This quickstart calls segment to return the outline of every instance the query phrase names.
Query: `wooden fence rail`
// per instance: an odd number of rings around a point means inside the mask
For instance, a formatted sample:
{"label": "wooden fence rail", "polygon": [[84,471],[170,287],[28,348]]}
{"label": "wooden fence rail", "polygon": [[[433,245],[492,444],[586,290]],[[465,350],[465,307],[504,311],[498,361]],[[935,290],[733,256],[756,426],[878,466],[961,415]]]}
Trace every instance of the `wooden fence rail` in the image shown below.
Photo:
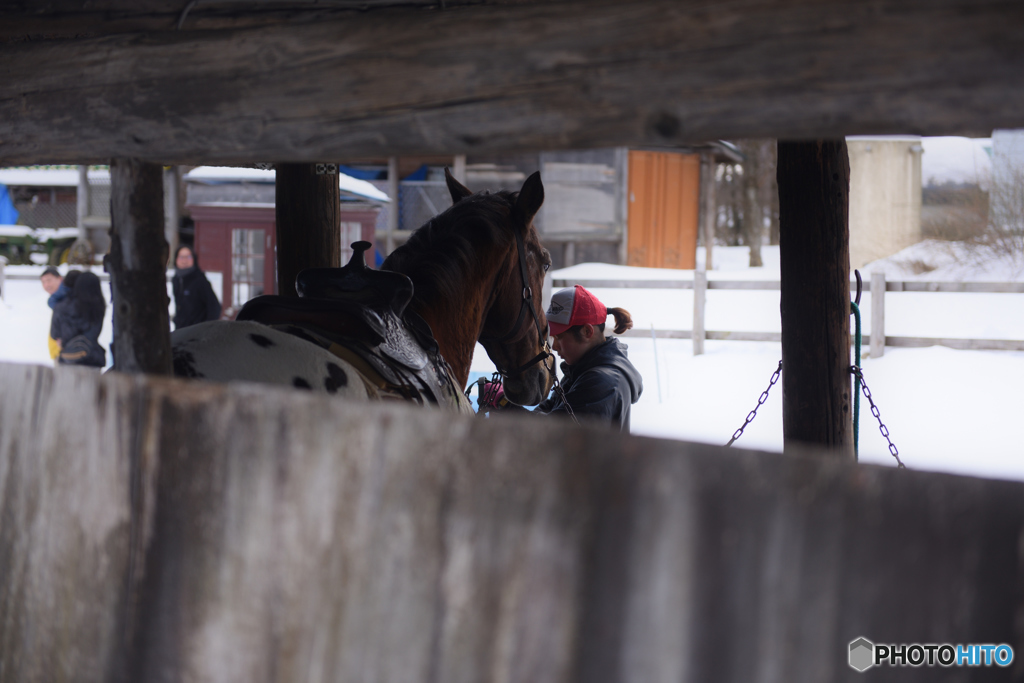
{"label": "wooden fence rail", "polygon": [[[938,345],[961,350],[999,350],[1024,351],[1024,340],[980,339],[925,337],[885,336],[885,292],[1000,293],[1024,293],[1024,282],[952,282],[930,281],[887,281],[883,273],[872,273],[871,280],[863,282],[862,291],[871,293],[872,310],[870,344],[870,357],[877,358],[883,356],[885,346],[914,348]],[[694,355],[702,354],[704,339],[739,341],[781,341],[781,333],[773,332],[710,331],[704,329],[704,314],[706,307],[706,290],[763,291],[781,290],[781,281],[709,280],[697,270],[693,280],[654,280],[598,279],[593,278],[573,280],[561,278],[552,280],[554,289],[578,284],[588,288],[633,289],[665,289],[694,290],[694,322],[692,330],[630,330],[621,336],[650,338],[693,339]],[[851,280],[851,291],[856,285]]]}
{"label": "wooden fence rail", "polygon": [[[880,643],[1010,643],[1019,651],[1024,484],[856,464],[822,452],[775,454],[640,437],[533,416],[500,416],[489,421],[400,405],[355,403],[294,390],[0,363],[0,681],[245,681],[328,681],[598,683],[677,681],[853,681],[859,675],[847,666],[848,644],[861,636]],[[964,669],[928,666],[872,670],[872,681],[964,681]],[[1013,674],[993,666],[980,674]]]}

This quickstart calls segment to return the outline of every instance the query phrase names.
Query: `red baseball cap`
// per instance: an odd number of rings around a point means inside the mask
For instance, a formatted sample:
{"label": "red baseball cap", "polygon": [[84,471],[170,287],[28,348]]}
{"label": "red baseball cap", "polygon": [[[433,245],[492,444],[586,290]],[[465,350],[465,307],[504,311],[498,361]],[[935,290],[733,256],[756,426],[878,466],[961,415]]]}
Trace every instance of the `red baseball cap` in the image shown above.
{"label": "red baseball cap", "polygon": [[570,288],[562,289],[553,295],[546,315],[552,336],[561,334],[573,326],[587,324],[600,324],[606,322],[608,314],[607,307],[590,292],[580,285]]}

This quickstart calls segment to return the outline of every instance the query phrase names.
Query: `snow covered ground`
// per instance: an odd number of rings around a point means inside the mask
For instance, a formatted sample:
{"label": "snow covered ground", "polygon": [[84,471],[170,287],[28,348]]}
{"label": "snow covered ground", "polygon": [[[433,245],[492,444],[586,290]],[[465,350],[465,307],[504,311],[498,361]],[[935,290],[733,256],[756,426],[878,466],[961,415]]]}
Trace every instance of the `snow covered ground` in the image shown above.
{"label": "snow covered ground", "polygon": [[[862,360],[865,379],[904,462],[910,468],[1024,480],[1024,446],[1017,429],[1024,404],[1024,352],[964,351],[933,347],[920,349],[888,348],[883,358]],[[782,357],[779,343],[707,341],[704,355],[694,357],[690,340],[627,339],[630,357],[644,376],[645,391],[632,413],[632,433],[724,445],[754,406]],[[886,294],[886,333],[895,336],[1024,339],[1024,294],[906,293]],[[967,268],[949,262],[946,243],[924,243],[863,269],[865,279],[874,268],[885,268],[888,279],[1024,281],[1016,265],[999,261]],[[630,309],[638,329],[690,329],[692,321],[692,290],[593,289],[606,305]],[[706,328],[712,330],[780,331],[779,292],[710,290],[707,294]],[[764,268],[746,268],[747,248],[716,248],[710,279],[779,280],[778,247],[764,247]],[[777,384],[737,445],[775,451],[782,450],[781,386]],[[692,271],[671,271],[596,264],[582,264],[552,273],[556,279],[681,279],[692,277]],[[861,461],[894,466],[895,462],[862,397],[860,437]],[[916,259],[939,265],[934,271],[915,276],[905,264]],[[864,296],[861,307],[865,335],[870,331],[870,296]],[[492,367],[479,346],[473,370],[490,372]]]}
{"label": "snow covered ground", "polygon": [[[1017,430],[1024,403],[1024,352],[958,351],[934,346],[926,349],[887,349],[883,358],[863,360],[864,375],[903,460],[910,468],[1024,480],[1024,446]],[[724,445],[754,405],[782,356],[778,343],[707,341],[705,354],[694,358],[690,340],[627,339],[630,356],[645,378],[645,392],[631,414],[633,433]],[[888,293],[886,298],[887,334],[901,336],[1024,339],[1024,294]],[[50,364],[45,345],[50,317],[45,294],[36,278],[28,281],[8,280],[0,307],[0,361]],[[875,267],[885,268],[889,279],[1020,281],[1024,275],[1016,265],[1000,261],[966,264],[943,243],[923,243],[863,270],[866,276]],[[692,321],[692,292],[681,290],[593,290],[606,304],[630,309],[638,329],[689,329]],[[708,291],[706,325],[709,330],[779,331],[778,292]],[[764,248],[764,268],[746,268],[747,248],[717,248],[711,279],[778,280],[778,248]],[[781,386],[777,385],[737,445],[777,451],[782,449]],[[677,279],[692,277],[692,271],[671,271],[583,263],[553,274],[558,279],[622,278]],[[863,400],[861,424],[861,461],[890,465],[895,464]],[[472,369],[489,373],[493,367],[479,346]],[[916,276],[908,264],[923,260],[937,266],[933,271]],[[870,331],[870,296],[862,304],[865,333]],[[110,348],[109,308],[101,344]],[[42,268],[8,267],[7,272],[39,273]]]}

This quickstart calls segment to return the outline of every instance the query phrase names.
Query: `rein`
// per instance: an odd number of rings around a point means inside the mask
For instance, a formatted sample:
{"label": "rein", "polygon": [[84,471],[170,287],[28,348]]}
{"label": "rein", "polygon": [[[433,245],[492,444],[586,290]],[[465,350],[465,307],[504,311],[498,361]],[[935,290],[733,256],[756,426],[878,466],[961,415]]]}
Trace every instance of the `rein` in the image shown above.
{"label": "rein", "polygon": [[[504,370],[495,362],[496,371],[492,377],[490,384],[491,388],[486,397],[482,396],[480,401],[487,405],[497,392],[502,379],[522,372],[539,362],[543,362],[553,379],[553,389],[561,398],[570,417],[578,424],[578,421],[569,404],[556,372],[554,357],[545,333],[550,329],[547,325],[542,329],[539,318],[533,305],[533,293],[529,283],[525,257],[526,250],[522,235],[516,230],[515,235],[517,252],[522,285],[522,295],[520,311],[516,322],[508,332],[500,337],[480,336],[480,341],[499,344],[516,337],[525,319],[527,309],[533,318],[543,350],[529,361],[513,370]],[[550,368],[547,364],[548,359],[552,360]]]}
{"label": "rein", "polygon": [[501,344],[515,337],[519,332],[525,319],[527,310],[531,314],[538,332],[538,338],[543,350],[526,363],[512,370],[503,370],[496,362],[497,374],[504,378],[521,373],[539,362],[546,361],[552,354],[545,334],[547,327],[542,328],[537,314],[533,304],[533,292],[528,283],[528,274],[525,258],[526,251],[523,238],[519,231],[515,231],[517,253],[522,285],[522,295],[520,311],[516,322],[508,332],[500,337],[486,336],[481,335],[478,339],[482,342]]}

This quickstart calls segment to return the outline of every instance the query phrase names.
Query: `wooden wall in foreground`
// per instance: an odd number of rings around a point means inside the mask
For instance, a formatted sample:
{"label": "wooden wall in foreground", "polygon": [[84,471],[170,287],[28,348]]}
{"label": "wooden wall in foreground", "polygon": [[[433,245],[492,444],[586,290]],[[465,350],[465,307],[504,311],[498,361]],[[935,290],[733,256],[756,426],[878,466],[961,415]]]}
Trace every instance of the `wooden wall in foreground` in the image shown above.
{"label": "wooden wall in foreground", "polygon": [[877,642],[1011,643],[1021,654],[1023,484],[850,465],[831,458],[786,456],[619,435],[550,421],[459,419],[409,407],[347,403],[298,392],[0,364],[0,682],[27,681],[631,681],[855,681],[1008,680],[1021,669],[876,669],[861,675],[846,666],[846,644],[860,635]]}

